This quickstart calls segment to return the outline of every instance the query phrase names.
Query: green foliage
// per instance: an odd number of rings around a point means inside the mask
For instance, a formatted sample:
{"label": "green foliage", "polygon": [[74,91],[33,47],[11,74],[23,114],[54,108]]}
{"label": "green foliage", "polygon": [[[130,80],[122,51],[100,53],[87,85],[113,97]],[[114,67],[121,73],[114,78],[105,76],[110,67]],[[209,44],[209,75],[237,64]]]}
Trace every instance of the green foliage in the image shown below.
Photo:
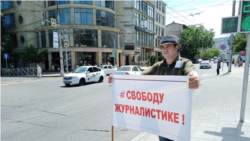
{"label": "green foliage", "polygon": [[236,43],[234,47],[234,51],[237,52],[241,51],[245,51],[246,43],[247,43],[246,38],[246,34],[238,34],[238,36],[237,34],[235,38],[236,42],[235,40]]}
{"label": "green foliage", "polygon": [[152,66],[155,62],[156,57],[155,56],[151,56],[150,59],[150,66]]}
{"label": "green foliage", "polygon": [[182,46],[181,49],[181,56],[188,58],[192,60],[198,54],[199,54],[200,49],[205,48],[211,48],[214,43],[213,38],[215,33],[214,33],[213,29],[207,30],[202,25],[198,27],[194,26],[188,26],[187,29],[183,30],[181,34],[181,40],[180,42]]}
{"label": "green foliage", "polygon": [[28,63],[38,63],[44,61],[48,55],[48,51],[47,49],[39,51],[39,50],[32,45],[29,45],[31,46],[25,48],[23,53],[22,54],[22,59],[23,59]]}
{"label": "green foliage", "polygon": [[219,56],[220,52],[221,51],[217,48],[213,48],[215,47],[212,48],[201,53],[200,56],[202,58],[207,58],[208,59]]}
{"label": "green foliage", "polygon": [[158,56],[158,61],[162,61],[163,59],[163,58],[162,54]]}

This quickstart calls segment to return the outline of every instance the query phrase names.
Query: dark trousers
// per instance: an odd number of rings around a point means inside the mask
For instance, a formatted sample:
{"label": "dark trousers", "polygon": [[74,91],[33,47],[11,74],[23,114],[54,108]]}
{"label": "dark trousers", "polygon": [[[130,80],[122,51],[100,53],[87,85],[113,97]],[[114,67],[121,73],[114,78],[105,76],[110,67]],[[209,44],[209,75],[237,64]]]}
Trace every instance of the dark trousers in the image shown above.
{"label": "dark trousers", "polygon": [[174,141],[172,140],[159,136],[159,141]]}
{"label": "dark trousers", "polygon": [[220,71],[219,73],[219,69],[217,69],[217,75],[219,75]]}

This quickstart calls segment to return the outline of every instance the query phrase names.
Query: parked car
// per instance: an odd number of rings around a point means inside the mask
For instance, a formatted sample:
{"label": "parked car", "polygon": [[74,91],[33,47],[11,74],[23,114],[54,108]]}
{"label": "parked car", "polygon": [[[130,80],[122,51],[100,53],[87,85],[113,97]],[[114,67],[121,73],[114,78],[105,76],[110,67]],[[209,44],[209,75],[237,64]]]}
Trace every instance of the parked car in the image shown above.
{"label": "parked car", "polygon": [[214,59],[214,63],[218,63],[218,59]]}
{"label": "parked car", "polygon": [[211,64],[209,60],[205,60],[201,62],[200,65],[200,69],[207,68],[212,68],[212,62]]}
{"label": "parked car", "polygon": [[64,76],[63,79],[63,83],[67,86],[73,85],[77,84],[81,86],[85,84],[85,83],[94,82],[103,82],[104,79],[106,75],[104,71],[100,68],[92,66],[83,66],[75,69],[70,73]]}
{"label": "parked car", "polygon": [[202,59],[198,59],[198,63],[201,63]]}
{"label": "parked car", "polygon": [[140,75],[144,70],[139,67],[140,66],[132,65],[128,65],[126,66],[121,66],[118,70],[114,72],[114,74],[119,75]]}
{"label": "parked car", "polygon": [[213,62],[214,60],[215,59],[210,59],[210,62]]}
{"label": "parked car", "polygon": [[99,67],[104,70],[106,75],[108,75],[115,72],[116,70],[117,72],[117,68],[113,66],[109,65],[103,65]]}

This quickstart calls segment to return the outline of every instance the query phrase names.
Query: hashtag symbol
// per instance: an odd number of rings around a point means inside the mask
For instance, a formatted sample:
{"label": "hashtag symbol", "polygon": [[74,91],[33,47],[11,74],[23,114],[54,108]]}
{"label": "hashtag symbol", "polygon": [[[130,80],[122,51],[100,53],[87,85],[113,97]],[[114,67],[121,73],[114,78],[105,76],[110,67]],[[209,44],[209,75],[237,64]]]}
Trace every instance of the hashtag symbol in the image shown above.
{"label": "hashtag symbol", "polygon": [[120,94],[120,98],[124,98],[124,92],[123,90]]}

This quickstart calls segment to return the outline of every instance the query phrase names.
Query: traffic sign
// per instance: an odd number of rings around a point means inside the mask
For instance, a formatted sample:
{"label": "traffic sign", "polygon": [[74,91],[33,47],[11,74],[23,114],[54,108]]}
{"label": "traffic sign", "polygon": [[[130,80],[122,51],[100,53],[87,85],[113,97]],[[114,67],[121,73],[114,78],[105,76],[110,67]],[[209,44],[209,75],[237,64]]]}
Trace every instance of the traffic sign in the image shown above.
{"label": "traffic sign", "polygon": [[51,18],[51,26],[56,27],[57,27],[56,20],[57,19]]}
{"label": "traffic sign", "polygon": [[69,47],[69,40],[64,40],[64,47]]}
{"label": "traffic sign", "polygon": [[243,0],[241,4],[241,8],[240,12],[241,10],[240,17],[240,28],[239,32],[242,33],[249,33],[250,31],[250,0]]}
{"label": "traffic sign", "polygon": [[220,47],[221,50],[226,50],[227,46],[224,44],[223,43]]}
{"label": "traffic sign", "polygon": [[41,24],[44,25],[45,23],[45,12],[41,12]]}
{"label": "traffic sign", "polygon": [[4,59],[9,59],[9,54],[8,53],[4,53]]}

